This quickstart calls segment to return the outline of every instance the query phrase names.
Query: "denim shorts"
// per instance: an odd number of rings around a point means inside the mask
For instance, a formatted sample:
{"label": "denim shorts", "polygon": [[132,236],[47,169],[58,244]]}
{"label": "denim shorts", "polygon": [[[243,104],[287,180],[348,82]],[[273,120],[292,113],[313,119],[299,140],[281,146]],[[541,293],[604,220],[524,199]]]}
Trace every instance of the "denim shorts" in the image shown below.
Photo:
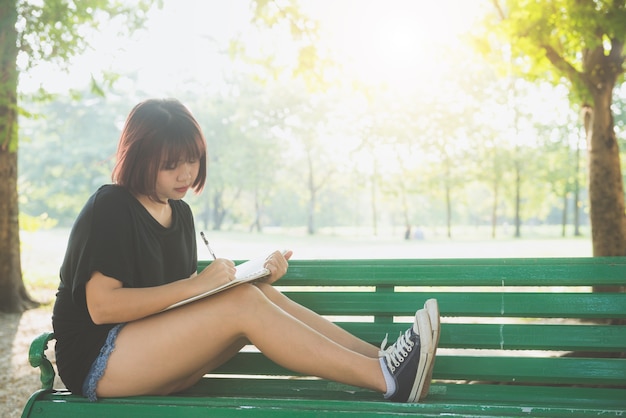
{"label": "denim shorts", "polygon": [[97,384],[102,377],[106,368],[109,358],[115,347],[115,341],[124,324],[123,323],[114,326],[109,332],[106,340],[98,356],[94,361],[84,381],[82,389],[83,395],[91,401],[97,401],[96,390]]}

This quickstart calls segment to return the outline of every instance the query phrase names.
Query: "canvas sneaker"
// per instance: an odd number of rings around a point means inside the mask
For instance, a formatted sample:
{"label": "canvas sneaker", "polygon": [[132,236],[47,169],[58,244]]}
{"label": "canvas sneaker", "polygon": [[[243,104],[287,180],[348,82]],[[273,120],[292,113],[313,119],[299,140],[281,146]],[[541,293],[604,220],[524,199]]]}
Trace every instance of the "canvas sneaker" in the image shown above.
{"label": "canvas sneaker", "polygon": [[395,382],[396,388],[394,392],[385,397],[389,400],[397,402],[417,402],[423,390],[426,375],[430,369],[434,355],[434,349],[432,337],[431,322],[426,309],[420,309],[415,316],[414,324],[405,333],[400,335],[396,342],[386,349],[381,349],[381,364],[384,364]]}
{"label": "canvas sneaker", "polygon": [[419,400],[424,399],[428,394],[432,378],[435,360],[436,358],[436,351],[439,343],[440,331],[441,327],[438,303],[436,299],[428,299],[425,303],[424,308],[427,312],[429,317],[432,333],[432,339],[434,348],[432,361],[429,369],[426,375],[426,380],[422,391],[419,397]]}

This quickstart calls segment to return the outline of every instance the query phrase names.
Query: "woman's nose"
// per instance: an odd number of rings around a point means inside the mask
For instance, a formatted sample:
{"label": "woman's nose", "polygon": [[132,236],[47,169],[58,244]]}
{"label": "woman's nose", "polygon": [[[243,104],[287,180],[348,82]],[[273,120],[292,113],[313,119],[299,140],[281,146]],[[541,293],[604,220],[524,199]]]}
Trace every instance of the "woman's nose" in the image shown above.
{"label": "woman's nose", "polygon": [[181,165],[181,169],[178,176],[181,180],[187,179],[192,177],[192,169],[193,171],[192,165],[188,163],[185,163]]}

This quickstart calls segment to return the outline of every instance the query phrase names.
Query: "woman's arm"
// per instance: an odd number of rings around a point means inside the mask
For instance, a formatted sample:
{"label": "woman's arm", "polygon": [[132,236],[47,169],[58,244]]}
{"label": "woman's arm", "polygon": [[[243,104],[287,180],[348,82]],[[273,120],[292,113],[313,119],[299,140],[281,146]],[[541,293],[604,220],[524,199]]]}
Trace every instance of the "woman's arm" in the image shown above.
{"label": "woman's arm", "polygon": [[188,278],[159,286],[144,288],[125,288],[121,281],[107,276],[97,271],[93,273],[86,285],[86,297],[88,310],[94,323],[99,324],[128,322],[136,320],[158,313],[172,304],[207,291],[234,279],[235,269],[232,261],[218,258],[199,274],[195,274]]}

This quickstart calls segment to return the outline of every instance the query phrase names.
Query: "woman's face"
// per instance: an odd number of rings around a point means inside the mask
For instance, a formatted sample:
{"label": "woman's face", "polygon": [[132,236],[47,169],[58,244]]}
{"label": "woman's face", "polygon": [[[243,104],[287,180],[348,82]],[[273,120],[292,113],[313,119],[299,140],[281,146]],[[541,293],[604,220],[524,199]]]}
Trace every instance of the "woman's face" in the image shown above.
{"label": "woman's face", "polygon": [[165,202],[169,199],[176,200],[182,199],[191,187],[198,176],[200,164],[199,160],[181,160],[176,163],[163,165],[157,174],[156,189],[156,193],[159,199]]}

